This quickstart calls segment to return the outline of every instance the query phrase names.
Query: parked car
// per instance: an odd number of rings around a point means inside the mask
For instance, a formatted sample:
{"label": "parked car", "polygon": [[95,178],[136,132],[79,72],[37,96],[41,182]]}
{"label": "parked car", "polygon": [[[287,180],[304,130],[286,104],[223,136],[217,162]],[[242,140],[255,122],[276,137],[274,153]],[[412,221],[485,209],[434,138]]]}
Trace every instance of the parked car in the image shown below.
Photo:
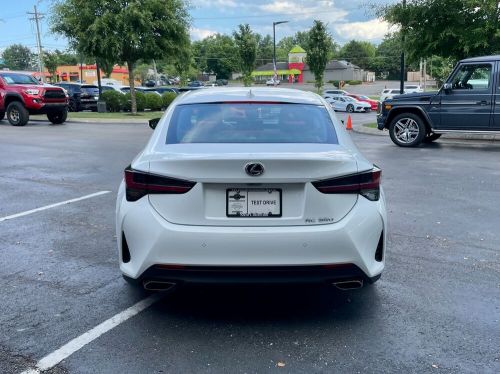
{"label": "parked car", "polygon": [[267,79],[266,84],[268,86],[272,86],[281,84],[280,83],[280,81],[281,80],[272,78],[268,80]]}
{"label": "parked car", "polygon": [[[148,92],[148,89],[150,88],[139,86],[133,88],[136,90],[134,91],[144,93]],[[124,93],[130,93],[130,86],[123,86],[123,87],[119,89]]]}
{"label": "parked car", "polygon": [[164,93],[168,92],[172,92],[176,94],[180,93],[179,92],[179,89],[175,87],[168,87],[162,86],[164,87],[155,87],[154,90],[155,91],[159,93],[161,95]]}
{"label": "parked car", "polygon": [[411,93],[424,92],[420,85],[404,85],[404,89],[405,93]]}
{"label": "parked car", "polygon": [[369,103],[371,107],[371,110],[377,110],[378,102],[379,101],[371,99],[367,96],[363,95],[351,94],[350,93],[346,96],[352,97],[358,101],[363,102]]}
{"label": "parked car", "polygon": [[327,89],[323,91],[323,97],[335,95],[335,96],[340,95],[347,95],[348,93],[347,91],[339,89]]}
{"label": "parked car", "polygon": [[352,289],[378,280],[384,268],[387,230],[384,194],[380,183],[381,171],[361,155],[338,120],[326,107],[321,97],[303,91],[272,88],[248,88],[237,87],[225,90],[203,89],[179,97],[169,108],[170,115],[150,121],[150,127],[156,128],[147,145],[124,171],[124,178],[118,190],[116,213],[116,230],[120,270],[127,281],[150,290],[164,290],[189,282],[246,283],[262,282],[289,284],[306,282],[333,285],[342,289]]}
{"label": "parked car", "polygon": [[190,87],[202,87],[204,86],[203,82],[199,81],[193,81],[189,82],[187,86]]}
{"label": "parked car", "polygon": [[[399,88],[397,89],[384,89],[381,94],[380,100],[381,102],[387,99],[390,99],[397,95],[400,95],[400,90]],[[406,93],[405,90],[404,93]]]}
{"label": "parked car", "polygon": [[420,144],[435,141],[444,133],[457,132],[463,133],[496,134],[500,133],[500,107],[498,99],[500,92],[500,56],[488,56],[460,60],[453,71],[439,91],[407,94],[388,99],[381,103],[378,110],[377,121],[379,130],[388,129],[392,140],[396,145],[404,147],[414,147]]}
{"label": "parked car", "polygon": [[228,85],[228,80],[226,79],[217,79],[216,81],[217,85],[222,86]]}
{"label": "parked car", "polygon": [[10,124],[14,126],[23,126],[28,124],[30,114],[46,114],[49,121],[55,124],[59,124],[64,123],[67,117],[68,97],[67,93],[60,87],[50,86],[45,86],[32,76],[26,73],[10,71],[0,71],[0,121],[6,115]]}
{"label": "parked car", "polygon": [[366,102],[362,102],[358,101],[352,97],[345,95],[332,95],[324,98],[332,107],[336,111],[343,111],[351,113],[354,112],[369,112],[371,109],[371,105]]}
{"label": "parked car", "polygon": [[61,82],[54,85],[64,89],[68,92],[69,98],[69,110],[75,112],[86,110],[97,111],[97,102],[99,98],[99,91],[98,86],[86,84],[73,83],[69,82]]}
{"label": "parked car", "polygon": [[146,80],[148,81],[144,82],[144,86],[147,87],[155,87],[156,83],[154,80]]}
{"label": "parked car", "polygon": [[102,92],[113,91],[115,91],[124,94],[124,92],[120,89],[125,86],[109,85],[103,85],[105,86],[101,86]]}

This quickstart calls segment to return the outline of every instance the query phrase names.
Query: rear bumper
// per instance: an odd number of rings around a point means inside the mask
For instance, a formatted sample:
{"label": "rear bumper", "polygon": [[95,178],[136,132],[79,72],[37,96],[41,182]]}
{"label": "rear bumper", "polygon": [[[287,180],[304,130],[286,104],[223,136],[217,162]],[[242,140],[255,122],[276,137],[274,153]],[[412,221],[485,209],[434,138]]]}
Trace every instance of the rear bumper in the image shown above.
{"label": "rear bumper", "polygon": [[153,265],[134,281],[140,284],[147,281],[161,281],[179,284],[186,283],[201,283],[206,284],[210,283],[225,284],[277,284],[292,283],[303,284],[310,283],[315,284],[357,280],[371,284],[380,278],[380,274],[369,278],[360,268],[353,264],[338,264],[314,266],[262,266],[258,267],[252,266],[190,266],[166,265]]}
{"label": "rear bumper", "polygon": [[[181,270],[191,278],[193,272],[185,273],[186,267],[190,270],[200,269],[192,267],[207,267],[220,270],[234,268],[259,269],[252,277],[253,280],[269,273],[262,273],[263,268],[278,267],[312,267],[316,270],[324,270],[326,265],[331,272],[339,271],[333,266],[349,264],[355,265],[368,280],[381,274],[384,267],[385,252],[381,262],[374,259],[381,237],[384,253],[386,241],[386,212],[383,191],[379,201],[373,202],[361,197],[349,213],[340,222],[320,225],[247,227],[224,226],[194,226],[174,224],[167,221],[156,212],[146,196],[135,202],[126,202],[122,185],[118,194],[116,228],[121,272],[131,279],[140,279],[146,275],[155,276],[181,276]],[[124,247],[129,251],[130,259],[124,263]],[[289,276],[285,273],[274,272],[272,277]],[[325,278],[321,271],[316,275],[312,272],[313,277]],[[210,275],[218,273],[211,270]],[[156,265],[167,265],[162,268]],[[214,279],[222,279],[218,275]]]}

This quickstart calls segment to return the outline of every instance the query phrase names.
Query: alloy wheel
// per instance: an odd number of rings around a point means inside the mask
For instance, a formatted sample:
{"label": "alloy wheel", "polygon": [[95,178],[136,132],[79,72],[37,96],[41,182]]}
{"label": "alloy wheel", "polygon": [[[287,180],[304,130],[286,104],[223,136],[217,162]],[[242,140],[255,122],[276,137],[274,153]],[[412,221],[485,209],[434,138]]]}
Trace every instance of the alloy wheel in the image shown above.
{"label": "alloy wheel", "polygon": [[404,144],[408,144],[413,143],[418,136],[419,136],[420,130],[417,122],[411,118],[401,118],[395,125],[394,134],[397,140]]}

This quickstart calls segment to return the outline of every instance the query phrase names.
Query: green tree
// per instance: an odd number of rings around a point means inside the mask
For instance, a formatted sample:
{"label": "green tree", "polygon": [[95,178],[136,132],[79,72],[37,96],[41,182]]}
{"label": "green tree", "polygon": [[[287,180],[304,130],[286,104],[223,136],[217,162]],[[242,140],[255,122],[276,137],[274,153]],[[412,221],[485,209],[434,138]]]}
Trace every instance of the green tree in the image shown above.
{"label": "green tree", "polygon": [[306,61],[315,77],[315,86],[319,92],[323,84],[323,78],[325,67],[327,63],[332,43],[332,38],[328,32],[325,24],[321,21],[315,20],[313,26],[309,31],[309,44],[307,54]]}
{"label": "green tree", "polygon": [[400,2],[378,8],[378,15],[392,24],[399,25],[405,36],[405,48],[411,58],[417,60],[422,57],[429,57],[435,55],[458,60],[466,57],[500,53],[500,0],[409,0],[405,9]]}
{"label": "green tree", "polygon": [[2,54],[3,64],[8,68],[12,70],[29,70],[33,68],[33,62],[34,56],[30,49],[20,44],[13,44],[5,49]]}
{"label": "green tree", "polygon": [[56,74],[57,68],[60,64],[59,55],[55,52],[44,52],[43,57],[43,62],[45,67],[48,71],[51,76],[51,81],[53,80]]}
{"label": "green tree", "polygon": [[255,67],[255,64],[257,52],[257,45],[255,37],[248,24],[239,24],[239,31],[234,32],[233,37],[234,35],[235,42],[239,57],[239,64],[240,70],[243,76],[243,81],[245,86],[250,86],[252,81],[252,76],[251,74]]}
{"label": "green tree", "polygon": [[269,62],[272,62],[273,58],[273,41],[271,36],[267,35],[263,36],[259,34],[255,34],[257,45],[257,54],[256,59],[257,65],[263,65]]}
{"label": "green tree", "polygon": [[376,50],[375,56],[372,60],[370,67],[376,74],[376,75],[385,79],[399,79],[400,69],[400,57],[402,46],[402,42],[400,32],[386,35],[383,40],[378,46]]}
{"label": "green tree", "polygon": [[198,41],[192,43],[192,53],[196,62],[197,69],[202,72],[206,72],[216,74],[219,79],[230,79],[232,73],[238,69],[238,52],[233,38],[230,36],[219,34],[214,34],[202,40]]}
{"label": "green tree", "polygon": [[67,37],[74,48],[85,55],[108,61],[116,61],[127,64],[129,75],[129,82],[131,89],[131,110],[134,115],[137,111],[136,94],[134,88],[134,68],[139,59],[149,60],[160,59],[169,55],[174,55],[189,45],[188,26],[188,15],[184,0],[87,0],[83,2],[79,0],[61,0],[53,5],[51,22],[53,31]]}
{"label": "green tree", "polygon": [[365,41],[360,41],[352,40],[344,45],[341,49],[339,53],[341,58],[346,60],[364,69],[370,69],[376,54],[376,49],[374,45],[370,43]]}

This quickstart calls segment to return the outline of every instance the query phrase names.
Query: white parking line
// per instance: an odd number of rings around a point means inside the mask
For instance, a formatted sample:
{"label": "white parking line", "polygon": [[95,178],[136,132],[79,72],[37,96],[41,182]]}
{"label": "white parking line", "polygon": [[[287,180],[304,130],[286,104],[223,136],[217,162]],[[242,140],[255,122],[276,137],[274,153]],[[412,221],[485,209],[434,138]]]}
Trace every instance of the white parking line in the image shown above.
{"label": "white parking line", "polygon": [[52,368],[71,355],[107,332],[119,325],[146,309],[161,298],[163,294],[157,293],[159,294],[154,294],[142,300],[125,310],[117,314],[67,343],[55,351],[49,354],[38,361],[35,367],[22,372],[21,374],[40,374],[41,372]]}
{"label": "white parking line", "polygon": [[37,212],[45,210],[63,205],[79,201],[106,194],[112,191],[100,191],[95,193],[87,195],[81,197],[60,202],[41,207],[23,212],[3,217],[0,217],[0,222],[28,215]]}

